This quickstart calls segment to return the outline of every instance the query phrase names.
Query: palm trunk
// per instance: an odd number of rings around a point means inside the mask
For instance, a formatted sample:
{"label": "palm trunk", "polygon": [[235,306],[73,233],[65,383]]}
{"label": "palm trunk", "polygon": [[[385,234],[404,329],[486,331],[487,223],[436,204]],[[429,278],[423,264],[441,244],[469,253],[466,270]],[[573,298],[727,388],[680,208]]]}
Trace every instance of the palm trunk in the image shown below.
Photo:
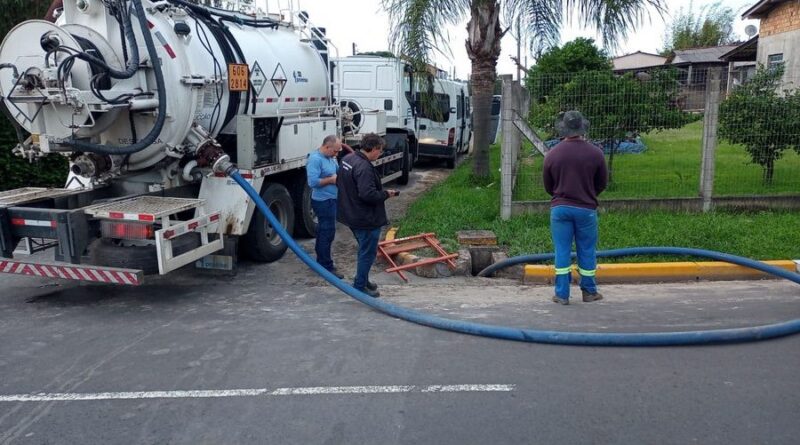
{"label": "palm trunk", "polygon": [[467,26],[468,34],[466,49],[472,63],[472,72],[470,82],[472,88],[474,157],[473,174],[477,177],[486,177],[490,176],[489,155],[489,136],[490,110],[496,75],[496,65],[501,51],[500,42],[504,33],[501,29],[499,20],[500,8],[499,2],[495,0],[472,0],[471,7],[471,18]]}

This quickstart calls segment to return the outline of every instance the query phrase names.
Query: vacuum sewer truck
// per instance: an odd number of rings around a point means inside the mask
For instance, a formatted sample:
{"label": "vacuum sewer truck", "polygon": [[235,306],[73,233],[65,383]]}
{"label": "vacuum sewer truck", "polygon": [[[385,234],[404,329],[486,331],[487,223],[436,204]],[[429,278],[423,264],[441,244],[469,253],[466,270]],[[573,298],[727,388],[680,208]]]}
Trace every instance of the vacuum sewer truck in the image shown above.
{"label": "vacuum sewer truck", "polygon": [[[223,173],[221,166],[233,163],[260,194],[285,228],[297,235],[314,236],[316,225],[304,172],[307,155],[329,134],[338,134],[355,149],[364,133],[386,134],[385,111],[344,109],[333,95],[337,80],[328,55],[336,49],[325,36],[325,29],[311,23],[307,14],[286,9],[277,14],[222,10],[181,0],[66,0],[57,21],[29,20],[10,30],[0,46],[0,96],[4,113],[17,127],[21,140],[14,152],[32,161],[53,152],[69,158],[69,177],[61,189],[27,188],[0,192],[0,272],[76,280],[135,285],[148,273],[165,274],[191,263],[204,269],[234,269],[239,251],[256,261],[270,262],[281,258],[287,247],[241,188]],[[386,152],[376,163],[386,182],[406,176],[412,160],[407,145]],[[52,260],[45,255],[29,255],[46,249],[53,252]]]}

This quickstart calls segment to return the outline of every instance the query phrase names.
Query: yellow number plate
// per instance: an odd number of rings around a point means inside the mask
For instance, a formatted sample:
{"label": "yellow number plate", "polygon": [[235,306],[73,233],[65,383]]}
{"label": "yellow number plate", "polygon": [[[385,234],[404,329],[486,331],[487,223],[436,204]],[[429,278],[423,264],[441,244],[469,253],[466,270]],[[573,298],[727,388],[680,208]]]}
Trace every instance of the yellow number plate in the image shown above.
{"label": "yellow number plate", "polygon": [[229,91],[234,91],[243,92],[249,90],[249,68],[247,64],[228,64],[228,81]]}

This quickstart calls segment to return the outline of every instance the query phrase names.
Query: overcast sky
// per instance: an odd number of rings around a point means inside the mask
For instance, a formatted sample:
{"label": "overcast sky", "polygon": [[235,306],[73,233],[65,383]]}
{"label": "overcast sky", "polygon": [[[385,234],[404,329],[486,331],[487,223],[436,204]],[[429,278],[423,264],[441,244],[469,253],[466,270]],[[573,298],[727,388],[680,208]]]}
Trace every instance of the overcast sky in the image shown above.
{"label": "overcast sky", "polygon": [[[285,8],[292,1],[302,9],[308,11],[312,22],[318,26],[326,27],[329,35],[342,56],[352,55],[352,44],[356,43],[358,51],[376,51],[388,49],[389,22],[388,15],[383,11],[379,0],[269,0],[270,8],[275,11],[279,2]],[[620,43],[616,56],[637,51],[656,52],[663,47],[666,25],[681,7],[688,9],[691,0],[668,0],[669,13],[663,20],[655,13],[650,22],[644,24],[625,42]],[[436,61],[440,68],[450,71],[455,67],[457,76],[465,79],[470,69],[470,62],[466,54],[464,42],[466,37],[466,21],[461,25],[448,28],[451,56],[446,57],[437,54]],[[502,53],[498,65],[498,74],[516,73],[516,69],[509,56],[516,54],[516,40],[507,34],[502,41]],[[578,37],[587,37],[598,38],[592,31],[573,25],[565,28],[562,32],[562,43]],[[757,0],[725,0],[726,4],[735,9],[752,6]],[[744,30],[746,25],[755,23],[738,20],[734,28],[740,38],[746,38]],[[698,11],[705,5],[714,4],[715,0],[694,0],[694,10]],[[256,0],[259,5],[264,6],[267,0]],[[528,64],[534,63],[529,56]]]}

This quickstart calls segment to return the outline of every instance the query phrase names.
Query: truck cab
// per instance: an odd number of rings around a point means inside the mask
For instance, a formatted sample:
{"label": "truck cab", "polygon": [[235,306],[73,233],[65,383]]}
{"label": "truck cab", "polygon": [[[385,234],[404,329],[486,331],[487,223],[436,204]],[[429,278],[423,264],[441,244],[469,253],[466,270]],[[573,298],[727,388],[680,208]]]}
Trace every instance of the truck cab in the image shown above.
{"label": "truck cab", "polygon": [[389,154],[408,152],[408,157],[405,161],[399,183],[405,185],[408,181],[408,174],[418,157],[418,140],[417,135],[418,121],[414,104],[414,96],[415,76],[410,66],[400,59],[389,57],[360,55],[334,59],[334,96],[340,107],[353,116],[354,125],[358,125],[359,117],[362,113],[380,111],[386,113],[386,134],[384,138],[387,144],[385,152]]}

